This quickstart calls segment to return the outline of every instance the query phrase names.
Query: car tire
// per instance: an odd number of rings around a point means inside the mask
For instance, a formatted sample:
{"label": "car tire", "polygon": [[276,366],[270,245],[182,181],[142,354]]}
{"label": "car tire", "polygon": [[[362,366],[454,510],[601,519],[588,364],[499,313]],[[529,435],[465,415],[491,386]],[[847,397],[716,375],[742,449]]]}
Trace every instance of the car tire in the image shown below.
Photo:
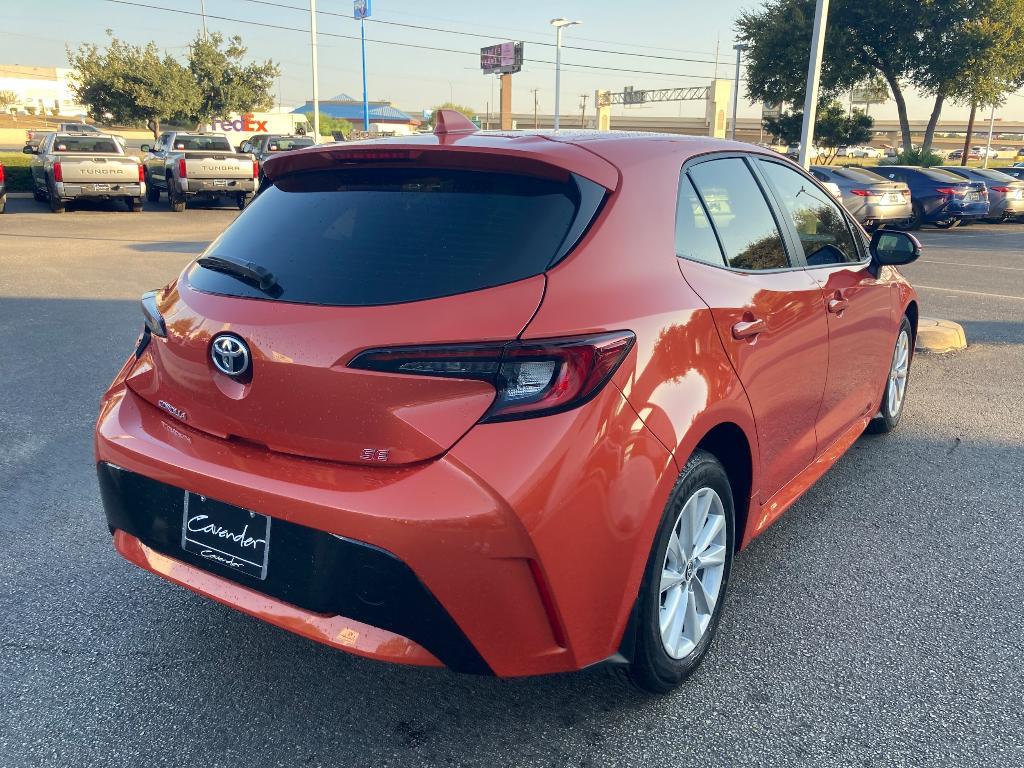
{"label": "car tire", "polygon": [[186,199],[185,195],[177,195],[173,190],[172,180],[168,177],[167,184],[167,194],[170,210],[177,213],[184,212],[186,208]]}
{"label": "car tire", "polygon": [[236,198],[236,203],[239,210],[243,210],[251,203],[255,196],[253,193],[239,193]]}
{"label": "car tire", "polygon": [[720,462],[710,453],[697,449],[686,463],[669,497],[648,560],[636,605],[634,643],[626,673],[633,685],[645,692],[663,694],[675,689],[694,672],[708,651],[721,617],[735,545],[734,504],[728,477]]}
{"label": "car tire", "polygon": [[960,226],[961,222],[960,218],[952,217],[953,218],[933,222],[935,227],[942,229],[951,229]]}
{"label": "car tire", "polygon": [[138,197],[136,198],[130,198],[128,202],[129,208],[131,212],[142,212],[144,208],[144,202],[142,197]]}
{"label": "car tire", "polygon": [[147,185],[146,198],[151,202],[159,202],[160,196],[160,190],[147,175],[146,181]]}
{"label": "car tire", "polygon": [[912,202],[912,212],[911,217],[901,224],[899,228],[903,230],[917,230],[922,226],[924,217],[922,205],[916,201]]}
{"label": "car tire", "polygon": [[49,195],[49,202],[50,208],[53,213],[63,214],[66,210],[66,202],[57,195],[55,191],[51,188]]}
{"label": "car tire", "polygon": [[46,202],[48,198],[46,193],[34,188],[32,193],[33,197],[36,202]]}
{"label": "car tire", "polygon": [[4,195],[0,195],[0,214],[5,214],[7,198],[5,193]]}
{"label": "car tire", "polygon": [[906,393],[914,348],[914,339],[912,327],[908,318],[904,316],[901,323],[894,348],[889,370],[887,374],[883,396],[878,415],[868,423],[868,432],[876,434],[884,434],[893,431],[899,425],[906,400]]}

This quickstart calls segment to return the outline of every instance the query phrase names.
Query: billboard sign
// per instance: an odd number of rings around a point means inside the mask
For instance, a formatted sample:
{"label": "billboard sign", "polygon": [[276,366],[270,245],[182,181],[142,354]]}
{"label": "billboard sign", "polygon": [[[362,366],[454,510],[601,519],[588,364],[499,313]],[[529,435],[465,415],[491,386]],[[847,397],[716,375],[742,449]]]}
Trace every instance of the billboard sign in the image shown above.
{"label": "billboard sign", "polygon": [[501,44],[489,46],[482,48],[480,54],[480,66],[483,74],[509,74],[518,72],[522,69],[523,59],[523,42],[507,42]]}
{"label": "billboard sign", "polygon": [[371,0],[354,0],[353,4],[354,18],[358,20],[369,18],[371,15]]}

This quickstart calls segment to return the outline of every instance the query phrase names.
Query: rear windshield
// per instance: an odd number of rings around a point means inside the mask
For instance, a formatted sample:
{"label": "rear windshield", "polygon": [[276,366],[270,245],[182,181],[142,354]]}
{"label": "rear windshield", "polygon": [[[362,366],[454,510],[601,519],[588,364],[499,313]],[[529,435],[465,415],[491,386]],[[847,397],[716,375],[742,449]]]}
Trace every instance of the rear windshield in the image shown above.
{"label": "rear windshield", "polygon": [[871,184],[884,183],[889,183],[889,180],[873,172],[864,169],[847,167],[845,168],[837,168],[832,171],[837,175],[858,182]]}
{"label": "rear windshield", "polygon": [[971,175],[995,182],[1012,182],[1017,180],[1003,172],[995,170],[980,168],[971,170]]}
{"label": "rear windshield", "polygon": [[106,138],[74,137],[57,136],[53,143],[53,152],[84,153],[108,153],[121,154],[121,149],[114,140]]}
{"label": "rear windshield", "polygon": [[937,168],[919,168],[915,170],[930,180],[944,182],[953,181],[962,183],[965,179],[961,176],[952,172]]}
{"label": "rear windshield", "polygon": [[268,147],[269,151],[284,151],[304,147],[308,147],[313,145],[313,140],[309,137],[283,137],[281,138],[271,138],[268,142]]}
{"label": "rear windshield", "polygon": [[231,151],[232,149],[226,138],[222,136],[187,136],[179,135],[174,138],[173,148],[177,150],[194,151]]}
{"label": "rear windshield", "polygon": [[581,236],[580,219],[590,221],[598,206],[593,183],[567,174],[563,180],[500,173],[428,168],[364,168],[304,173],[280,179],[260,194],[205,253],[253,261],[274,273],[279,285],[270,296],[238,278],[197,266],[189,274],[189,282],[198,289],[214,293],[324,305],[357,306],[399,303],[448,296],[513,282],[543,273],[568,242]]}

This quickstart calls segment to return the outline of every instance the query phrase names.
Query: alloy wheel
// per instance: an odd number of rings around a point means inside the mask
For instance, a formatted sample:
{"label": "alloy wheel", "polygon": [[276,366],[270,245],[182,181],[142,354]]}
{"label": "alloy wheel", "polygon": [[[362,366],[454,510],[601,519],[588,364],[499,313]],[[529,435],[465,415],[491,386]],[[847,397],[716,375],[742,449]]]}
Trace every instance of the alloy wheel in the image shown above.
{"label": "alloy wheel", "polygon": [[721,498],[713,488],[703,487],[693,493],[683,505],[672,529],[663,566],[660,587],[659,628],[664,649],[671,658],[680,659],[693,652],[709,628],[722,587],[725,571],[727,538],[725,511]]}
{"label": "alloy wheel", "polygon": [[895,348],[888,382],[887,403],[888,414],[890,418],[894,418],[900,413],[906,389],[910,360],[910,353],[909,336],[906,330],[901,330]]}

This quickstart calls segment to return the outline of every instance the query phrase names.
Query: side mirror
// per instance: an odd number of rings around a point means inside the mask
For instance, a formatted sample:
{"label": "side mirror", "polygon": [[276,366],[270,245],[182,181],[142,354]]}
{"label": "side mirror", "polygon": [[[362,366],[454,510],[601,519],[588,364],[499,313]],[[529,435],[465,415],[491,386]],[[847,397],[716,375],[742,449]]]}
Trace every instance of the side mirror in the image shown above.
{"label": "side mirror", "polygon": [[237,150],[241,153],[251,153],[252,150],[251,145],[248,141],[241,143]]}
{"label": "side mirror", "polygon": [[36,149],[29,145],[25,145],[22,150],[23,154],[33,155],[37,153]]}
{"label": "side mirror", "polygon": [[140,148],[141,152],[148,152],[152,151],[151,145],[147,144],[142,144]]}
{"label": "side mirror", "polygon": [[878,264],[895,266],[909,264],[918,258],[921,253],[921,244],[915,237],[905,232],[892,230],[876,230],[872,235],[870,249],[873,260]]}

